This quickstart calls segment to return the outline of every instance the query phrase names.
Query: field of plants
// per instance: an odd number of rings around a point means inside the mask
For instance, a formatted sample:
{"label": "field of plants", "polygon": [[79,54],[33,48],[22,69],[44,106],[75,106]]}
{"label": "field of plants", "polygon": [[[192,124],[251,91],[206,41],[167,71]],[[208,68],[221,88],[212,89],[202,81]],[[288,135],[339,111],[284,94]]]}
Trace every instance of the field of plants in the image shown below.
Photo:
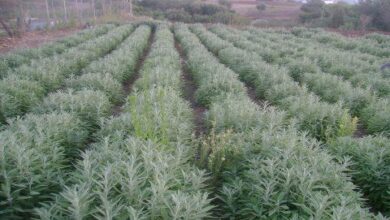
{"label": "field of plants", "polygon": [[380,70],[381,65],[390,61],[390,36],[373,34],[351,39],[317,29],[295,28],[289,31],[248,28],[237,29],[220,25],[209,26],[150,22],[140,22],[123,25],[102,25],[34,49],[26,49],[2,55],[0,59],[0,219],[301,219],[388,219],[390,215],[390,69]]}

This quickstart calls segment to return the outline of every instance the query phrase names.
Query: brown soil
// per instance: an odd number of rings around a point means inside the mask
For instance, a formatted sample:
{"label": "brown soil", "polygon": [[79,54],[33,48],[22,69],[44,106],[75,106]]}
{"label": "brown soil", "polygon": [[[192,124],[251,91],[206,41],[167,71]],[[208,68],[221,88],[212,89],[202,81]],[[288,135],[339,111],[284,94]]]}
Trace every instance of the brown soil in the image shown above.
{"label": "brown soil", "polygon": [[247,84],[245,84],[247,89],[247,94],[251,99],[252,101],[261,107],[265,106],[265,101],[258,98],[256,94],[256,91],[254,87]]}
{"label": "brown soil", "polygon": [[358,123],[357,125],[357,129],[353,135],[354,138],[362,138],[368,135],[367,131],[366,130],[363,126],[362,124]]}
{"label": "brown soil", "polygon": [[[147,57],[151,49],[152,44],[154,38],[155,30],[152,30],[152,32],[148,40],[148,45],[140,59],[137,63],[135,68],[134,70],[134,74],[128,79],[123,83],[123,87],[122,87],[124,95],[126,97],[131,93],[134,83],[140,76],[140,71],[143,65],[143,64]],[[119,116],[122,111],[123,111],[123,107],[126,101],[127,100],[123,100],[123,101],[115,105],[112,109],[112,114],[115,116]]]}
{"label": "brown soil", "polygon": [[80,28],[70,28],[66,29],[58,30],[44,31],[40,31],[24,32],[21,36],[17,37],[0,37],[0,53],[5,53],[11,51],[15,49],[24,48],[35,48],[45,43],[51,42],[67,36],[72,34],[80,30]]}
{"label": "brown soil", "polygon": [[180,55],[180,58],[182,70],[182,79],[184,83],[183,88],[183,94],[185,98],[185,99],[189,101],[193,110],[194,117],[195,131],[195,135],[198,137],[205,133],[206,133],[206,127],[204,123],[204,114],[206,110],[205,106],[200,106],[196,101],[194,95],[197,89],[193,78],[189,72],[186,62],[186,58],[185,54],[178,41],[175,38],[175,46]]}

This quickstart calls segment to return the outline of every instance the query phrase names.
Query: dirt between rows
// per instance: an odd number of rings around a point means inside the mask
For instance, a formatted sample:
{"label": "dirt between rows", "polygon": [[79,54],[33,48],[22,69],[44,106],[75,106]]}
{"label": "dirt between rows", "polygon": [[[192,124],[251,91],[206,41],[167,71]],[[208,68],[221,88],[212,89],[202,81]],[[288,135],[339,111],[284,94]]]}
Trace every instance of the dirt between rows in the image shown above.
{"label": "dirt between rows", "polygon": [[[148,41],[148,45],[146,49],[144,51],[141,57],[137,63],[132,76],[123,83],[123,87],[122,88],[124,95],[124,97],[126,97],[131,93],[133,86],[135,82],[140,76],[140,71],[151,49],[155,33],[155,30],[152,30],[152,32],[149,37]],[[123,110],[123,107],[126,101],[124,100],[120,103],[119,103],[112,108],[112,112],[113,116],[119,116]]]}
{"label": "dirt between rows", "polygon": [[195,93],[197,89],[194,80],[192,76],[189,72],[186,62],[186,57],[184,52],[181,46],[177,40],[176,38],[175,41],[175,47],[179,54],[180,55],[180,59],[182,71],[182,79],[184,83],[183,88],[183,94],[185,99],[190,102],[191,106],[193,110],[194,117],[195,131],[195,136],[199,136],[206,133],[206,127],[204,123],[204,114],[206,110],[207,109],[203,106],[199,105],[196,101],[195,97]]}

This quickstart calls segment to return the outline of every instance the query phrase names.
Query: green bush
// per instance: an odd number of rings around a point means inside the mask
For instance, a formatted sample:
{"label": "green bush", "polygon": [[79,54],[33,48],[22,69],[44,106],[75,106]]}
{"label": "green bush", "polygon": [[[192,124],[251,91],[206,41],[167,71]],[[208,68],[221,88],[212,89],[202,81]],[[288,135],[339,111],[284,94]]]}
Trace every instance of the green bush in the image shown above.
{"label": "green bush", "polygon": [[[43,96],[54,90],[59,89],[64,82],[65,78],[71,74],[76,74],[92,61],[111,51],[133,31],[133,25],[123,25],[111,31],[107,34],[81,44],[77,47],[71,49],[65,53],[60,55],[42,59],[33,62],[30,66],[26,65],[21,66],[13,70],[10,76],[1,80],[0,83],[5,85],[0,87],[4,90],[1,100],[4,104],[1,104],[0,108],[2,108],[0,118],[4,118],[20,116],[27,112],[32,105],[36,105],[42,100]],[[9,87],[13,85],[14,89]],[[25,88],[18,88],[20,86]]]}
{"label": "green bush", "polygon": [[44,219],[83,218],[90,218],[123,217],[153,219],[181,219],[185,218],[200,219],[210,217],[210,211],[212,207],[208,195],[203,189],[206,177],[204,172],[188,164],[188,157],[178,154],[168,153],[167,148],[174,148],[180,151],[187,147],[182,145],[168,146],[159,144],[133,137],[129,137],[124,140],[118,140],[107,138],[96,144],[88,151],[82,154],[82,159],[78,164],[78,169],[74,175],[76,183],[64,189],[62,193],[57,195],[54,203],[48,204],[38,210],[39,217]]}
{"label": "green bush", "polygon": [[343,160],[346,158],[350,158],[350,166],[348,167],[354,183],[362,190],[363,194],[367,196],[370,206],[379,211],[383,211],[384,214],[387,214],[390,206],[390,191],[389,187],[390,175],[390,149],[389,145],[390,143],[388,139],[380,136],[376,137],[369,136],[360,139],[356,139],[349,137],[340,138],[332,142],[327,146],[330,152],[334,154],[338,160]]}
{"label": "green bush", "polygon": [[42,101],[44,102],[39,105],[35,107],[34,112],[38,113],[53,112],[67,112],[72,113],[80,117],[82,121],[86,123],[92,129],[96,129],[99,123],[101,117],[106,117],[110,115],[112,106],[107,96],[103,92],[99,91],[88,90],[84,89],[85,90],[77,91],[70,90],[66,91],[60,91],[56,93],[51,94]]}
{"label": "green bush", "polygon": [[166,18],[167,18],[172,21],[190,22],[192,21],[192,16],[188,12],[183,9],[170,9],[166,11]]}
{"label": "green bush", "polygon": [[[1,81],[0,82],[0,114],[4,119],[15,117],[23,114],[29,111],[31,107],[40,101],[43,97],[45,93],[44,90],[37,82],[18,79],[14,77],[8,77]],[[1,122],[4,123],[4,121]]]}
{"label": "green bush", "polygon": [[288,121],[284,112],[278,111],[271,107],[267,107],[261,108],[254,103],[245,95],[237,96],[239,95],[231,95],[221,101],[213,102],[206,114],[206,122],[208,127],[213,129],[217,132],[223,132],[221,131],[231,130],[235,132],[245,132],[255,128],[259,128],[263,129],[270,128],[276,129],[284,126]]}
{"label": "green bush", "polygon": [[126,110],[131,112],[132,122],[135,131],[135,135],[138,137],[157,142],[167,144],[174,141],[188,141],[192,134],[193,124],[189,122],[193,116],[188,103],[183,100],[178,92],[169,88],[158,87],[147,90],[134,92],[128,99]]}
{"label": "green bush", "polygon": [[110,99],[111,102],[115,103],[119,103],[124,99],[123,95],[122,86],[118,81],[114,80],[110,74],[106,73],[107,74],[95,73],[88,73],[81,76],[68,79],[66,83],[67,87],[77,90],[81,90],[86,89],[100,91],[104,92]]}
{"label": "green bush", "polygon": [[378,133],[382,133],[386,136],[390,136],[390,107],[389,100],[387,99],[382,99],[375,102],[373,102],[369,104],[366,108],[362,110],[361,120],[367,125],[366,127],[367,131],[371,134]]}
{"label": "green bush", "polygon": [[245,158],[239,161],[232,167],[227,167],[222,176],[224,182],[218,194],[219,201],[222,203],[221,218],[250,219],[293,219],[297,218],[306,219],[314,218],[327,219],[372,219],[371,213],[362,208],[361,195],[355,191],[356,187],[352,184],[344,173],[347,169],[344,164],[340,165],[334,162],[332,157],[322,150],[316,142],[298,134],[294,130],[290,130],[282,132],[254,130],[245,134],[238,134],[232,137],[231,145],[243,150],[233,158]]}
{"label": "green bush", "polygon": [[77,46],[82,43],[104,34],[115,27],[112,25],[104,25],[90,30],[81,31],[69,37],[67,37],[51,43],[48,43],[40,47],[32,49],[21,49],[0,57],[0,79],[7,74],[7,72],[23,64],[29,64],[35,59],[47,57],[66,52],[67,49]]}
{"label": "green bush", "polygon": [[[319,143],[298,133],[294,128],[294,124],[290,124],[283,113],[270,108],[260,108],[256,105],[245,95],[231,95],[225,99],[212,102],[206,118],[206,123],[211,129],[210,134],[202,139],[200,144],[199,163],[202,167],[207,167],[212,174],[214,182],[217,187],[216,193],[220,210],[216,211],[217,218],[230,219],[296,219],[300,218],[341,219],[347,218],[366,219],[373,217],[363,208],[359,193],[355,192],[355,187],[344,173],[347,169],[344,165],[340,165],[334,162],[332,157],[322,150]],[[197,66],[197,61],[192,65],[191,54],[202,53],[206,58],[209,54],[201,49],[195,50],[196,47],[203,48],[202,44],[191,34],[186,26],[176,25],[174,30],[187,55],[189,65]],[[245,79],[252,79],[257,75],[251,73],[250,64],[243,61],[249,57],[237,53],[229,55],[239,61],[240,65],[232,64],[233,69],[239,66],[247,75],[241,75]],[[221,66],[216,59],[209,59],[217,63],[204,71],[200,71],[202,75],[222,74],[216,67]],[[269,71],[264,75],[268,76],[273,74],[277,76],[284,72],[274,71]],[[200,86],[205,82],[196,79],[198,73],[193,71],[196,83]],[[231,48],[227,48],[219,51],[219,56]],[[207,34],[199,34],[201,39]],[[231,70],[224,67],[227,72]],[[267,87],[276,86],[272,84]]]}
{"label": "green bush", "polygon": [[34,207],[37,207],[38,203],[48,201],[50,193],[57,192],[60,188],[61,183],[68,180],[67,169],[74,158],[78,156],[81,149],[83,148],[88,136],[88,132],[84,123],[79,120],[77,116],[67,113],[51,113],[42,115],[28,115],[23,119],[18,119],[10,122],[9,127],[0,133],[1,144],[0,149],[1,155],[0,159],[1,163],[0,170],[0,198],[1,216],[11,218],[22,218],[26,216],[31,216]]}

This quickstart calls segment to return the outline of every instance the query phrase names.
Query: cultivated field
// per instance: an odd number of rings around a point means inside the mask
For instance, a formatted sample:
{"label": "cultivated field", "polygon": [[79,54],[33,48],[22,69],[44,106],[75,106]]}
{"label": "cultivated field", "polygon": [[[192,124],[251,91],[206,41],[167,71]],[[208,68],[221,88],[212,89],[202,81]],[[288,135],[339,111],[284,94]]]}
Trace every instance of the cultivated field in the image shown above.
{"label": "cultivated field", "polygon": [[390,36],[376,34],[350,39],[326,31],[296,28],[289,31],[246,28],[240,30],[218,25],[211,26],[159,23],[150,22],[121,25],[103,25],[34,49],[26,49],[3,55],[0,64],[0,219],[291,219],[386,219],[390,214],[390,69],[381,71],[380,66],[390,60]]}

